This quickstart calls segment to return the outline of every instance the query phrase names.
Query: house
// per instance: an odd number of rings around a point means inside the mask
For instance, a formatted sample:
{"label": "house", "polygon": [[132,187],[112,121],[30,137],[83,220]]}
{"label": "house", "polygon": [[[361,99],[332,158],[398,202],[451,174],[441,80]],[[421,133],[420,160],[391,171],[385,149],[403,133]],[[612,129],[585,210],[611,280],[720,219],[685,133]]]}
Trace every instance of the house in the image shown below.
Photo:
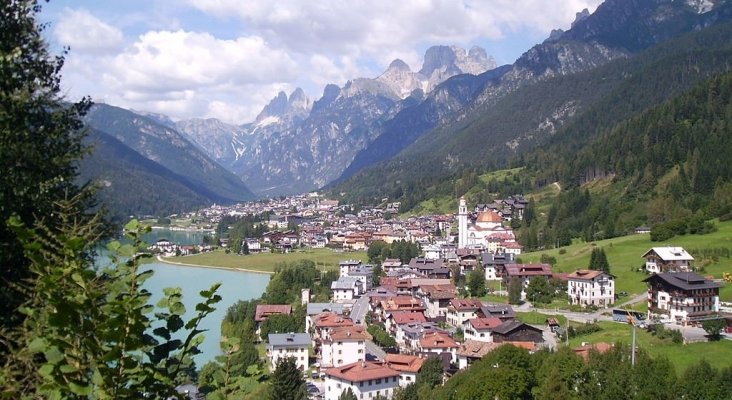
{"label": "house", "polygon": [[455,340],[446,333],[442,332],[430,332],[419,339],[419,350],[426,353],[432,353],[436,354],[449,353],[451,354],[451,362],[455,362],[457,359],[456,352],[459,346]]}
{"label": "house", "polygon": [[366,357],[366,341],[372,339],[371,335],[360,325],[350,326],[335,328],[331,331],[328,338],[321,341],[320,353],[321,367],[325,368],[332,367],[337,367],[359,361],[365,361]]}
{"label": "house", "polygon": [[339,279],[331,283],[331,288],[333,295],[333,301],[340,302],[354,299],[359,297],[361,293],[360,286],[361,286],[359,278],[348,276],[341,276]]}
{"label": "house", "polygon": [[383,261],[382,266],[383,271],[388,272],[393,269],[396,269],[401,268],[402,264],[400,259],[396,258],[388,258]]}
{"label": "house", "polygon": [[516,314],[510,305],[504,304],[485,304],[481,309],[481,314],[485,317],[495,317],[500,319],[504,321],[515,319]]}
{"label": "house", "polygon": [[684,272],[691,271],[691,262],[695,259],[681,247],[654,247],[646,252],[642,257],[646,259],[645,269],[649,273]]}
{"label": "house", "polygon": [[343,315],[346,308],[344,303],[309,303],[308,301],[306,311],[306,332],[311,333],[311,328],[314,328],[314,324],[313,320],[317,315],[328,312],[332,312],[338,315]]}
{"label": "house", "polygon": [[400,372],[389,367],[387,363],[383,362],[367,361],[361,361],[338,367],[330,368],[325,371],[325,400],[337,400],[345,390],[351,389],[357,399],[372,399],[379,395],[390,399],[393,395],[395,389],[399,387],[399,382]]}
{"label": "house", "polygon": [[271,370],[275,369],[279,361],[284,358],[293,358],[297,366],[302,372],[309,368],[309,359],[308,348],[311,342],[311,338],[309,334],[305,333],[286,333],[282,334],[268,334],[267,357],[270,362]]}
{"label": "house", "polygon": [[384,360],[390,368],[399,372],[400,373],[399,382],[400,387],[404,387],[416,381],[416,377],[426,360],[427,359],[413,355],[395,354],[387,354]]}
{"label": "house", "polygon": [[439,332],[447,334],[445,330],[441,328],[435,322],[424,322],[420,323],[411,323],[397,326],[396,339],[398,343],[406,348],[414,351],[419,349],[419,342],[424,336],[432,333]]}
{"label": "house", "polygon": [[711,314],[719,312],[720,308],[719,292],[721,284],[703,278],[694,272],[678,272],[676,273],[661,273],[652,275],[644,280],[648,285],[648,309],[650,315],[662,316],[682,324],[695,323]]}
{"label": "house", "polygon": [[606,307],[614,303],[615,296],[614,275],[602,271],[588,270],[578,270],[567,276],[568,287],[567,288],[570,304],[574,305]]}
{"label": "house", "polygon": [[543,343],[543,331],[540,329],[529,325],[517,320],[510,321],[507,321],[500,325],[492,329],[493,342],[522,342]]}
{"label": "house", "polygon": [[263,251],[261,244],[258,239],[252,238],[246,238],[243,242],[247,247],[250,254],[257,254]]}
{"label": "house", "polygon": [[410,260],[409,268],[416,272],[424,275],[430,278],[439,279],[449,279],[450,270],[443,263],[442,259],[430,259],[418,257]]}
{"label": "house", "polygon": [[457,355],[457,360],[459,369],[464,369],[471,365],[474,362],[481,359],[490,352],[504,344],[502,343],[496,343],[466,339],[466,341],[461,344],[456,353]]}
{"label": "house", "polygon": [[280,314],[290,315],[292,312],[292,306],[288,304],[282,305],[277,305],[261,304],[256,306],[255,313],[256,332],[258,336],[261,329],[261,323],[265,320],[270,316]]}
{"label": "house", "polygon": [[420,323],[426,322],[426,318],[422,312],[401,311],[396,311],[388,313],[385,319],[385,327],[387,331],[393,334],[397,333],[397,327],[401,325]]}
{"label": "house", "polygon": [[346,261],[341,261],[339,264],[339,269],[340,275],[341,277],[346,276],[348,276],[349,272],[358,268],[361,267],[362,263],[360,260],[344,260]]}
{"label": "house", "polygon": [[505,264],[505,273],[503,277],[503,282],[507,289],[511,279],[519,279],[522,283],[522,288],[521,297],[525,299],[525,292],[531,279],[542,276],[548,279],[552,279],[552,272],[550,264],[540,263],[542,264]]}
{"label": "house", "polygon": [[493,329],[503,324],[504,321],[495,317],[483,317],[481,318],[475,318],[465,321],[463,325],[464,336],[466,340],[470,339],[471,340],[483,342],[494,342],[492,334]]}
{"label": "house", "polygon": [[313,338],[321,341],[329,339],[331,333],[334,329],[352,326],[354,325],[353,320],[333,312],[324,312],[312,318],[312,328],[314,333]]}
{"label": "house", "polygon": [[452,298],[447,309],[446,322],[455,327],[461,327],[465,321],[477,317],[483,304],[479,299],[462,299]]}
{"label": "house", "polygon": [[515,261],[515,255],[511,253],[494,254],[492,253],[482,253],[482,262],[485,273],[485,280],[501,280],[504,273],[506,264],[513,264]]}
{"label": "house", "polygon": [[417,295],[422,298],[426,306],[426,316],[434,320],[438,319],[443,320],[446,318],[447,308],[451,300],[457,297],[457,290],[453,284],[445,284],[441,285],[422,285],[419,287]]}

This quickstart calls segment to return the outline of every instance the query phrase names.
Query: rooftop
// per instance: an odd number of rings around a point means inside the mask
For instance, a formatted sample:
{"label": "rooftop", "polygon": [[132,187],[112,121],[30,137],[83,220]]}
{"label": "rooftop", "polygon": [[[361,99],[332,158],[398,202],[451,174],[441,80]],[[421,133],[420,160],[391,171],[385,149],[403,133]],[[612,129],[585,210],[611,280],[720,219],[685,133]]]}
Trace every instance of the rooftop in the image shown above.
{"label": "rooftop", "polygon": [[285,333],[283,334],[269,334],[268,337],[269,347],[282,346],[305,346],[305,347],[309,346],[311,342],[311,336],[307,333]]}
{"label": "rooftop", "polygon": [[338,378],[342,380],[353,382],[358,382],[399,376],[400,375],[399,371],[389,368],[387,364],[383,362],[367,361],[359,361],[339,367],[327,369],[325,373],[328,377]]}
{"label": "rooftop", "polygon": [[292,306],[288,304],[286,305],[274,305],[262,304],[256,306],[255,315],[255,321],[260,322],[267,318],[269,315],[280,314],[291,314],[292,310]]}

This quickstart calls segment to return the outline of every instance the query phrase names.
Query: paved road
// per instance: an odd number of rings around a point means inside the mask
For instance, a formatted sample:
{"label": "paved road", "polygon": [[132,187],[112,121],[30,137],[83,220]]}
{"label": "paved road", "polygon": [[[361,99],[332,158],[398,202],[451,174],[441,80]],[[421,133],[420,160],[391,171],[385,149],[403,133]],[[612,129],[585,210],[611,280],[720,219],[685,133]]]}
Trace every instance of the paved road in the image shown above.
{"label": "paved road", "polygon": [[367,355],[370,355],[380,360],[384,360],[386,353],[377,345],[373,342],[369,340],[365,341],[366,347],[366,351]]}
{"label": "paved road", "polygon": [[368,296],[365,295],[356,300],[352,307],[350,316],[353,321],[357,324],[365,326],[365,316],[369,310],[369,306],[368,302],[369,300]]}

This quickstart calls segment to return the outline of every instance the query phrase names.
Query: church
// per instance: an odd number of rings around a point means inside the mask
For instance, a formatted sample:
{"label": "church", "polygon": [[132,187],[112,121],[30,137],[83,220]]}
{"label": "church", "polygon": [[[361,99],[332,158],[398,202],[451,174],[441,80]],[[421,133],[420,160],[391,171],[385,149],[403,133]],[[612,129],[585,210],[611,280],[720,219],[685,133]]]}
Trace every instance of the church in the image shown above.
{"label": "church", "polygon": [[479,248],[487,250],[494,253],[505,252],[498,246],[508,243],[516,243],[512,229],[503,227],[503,219],[499,214],[492,210],[481,211],[476,213],[473,217],[468,211],[465,199],[461,197],[459,202],[458,217],[458,248]]}

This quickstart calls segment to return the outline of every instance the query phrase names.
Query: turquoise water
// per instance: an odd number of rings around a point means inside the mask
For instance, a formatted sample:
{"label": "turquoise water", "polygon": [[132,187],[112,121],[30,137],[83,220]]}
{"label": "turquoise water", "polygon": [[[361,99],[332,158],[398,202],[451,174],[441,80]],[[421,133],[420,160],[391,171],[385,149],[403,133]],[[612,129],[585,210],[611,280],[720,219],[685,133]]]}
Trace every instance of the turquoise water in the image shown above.
{"label": "turquoise water", "polygon": [[[194,316],[195,306],[201,299],[199,292],[210,288],[214,283],[218,282],[222,284],[217,292],[223,299],[215,306],[217,310],[201,321],[200,329],[206,329],[204,342],[198,348],[203,352],[195,357],[197,368],[201,367],[220,353],[219,343],[220,339],[220,324],[228,308],[239,300],[249,300],[258,298],[263,294],[271,275],[207,268],[202,268],[172,265],[155,261],[141,267],[145,269],[152,269],[155,274],[145,282],[144,287],[152,293],[153,304],[157,303],[166,287],[178,287],[182,289],[184,303],[187,311],[184,320],[189,320]],[[164,238],[181,245],[201,243],[204,233],[198,232],[159,230],[154,230],[143,238],[147,244],[155,243],[159,239]],[[100,255],[102,265],[108,265],[108,261]]]}
{"label": "turquoise water", "polygon": [[195,304],[201,300],[199,292],[210,288],[213,283],[220,282],[221,286],[217,292],[223,298],[216,306],[216,311],[212,313],[201,322],[201,329],[207,329],[204,342],[199,347],[202,353],[196,356],[196,363],[199,368],[219,354],[220,324],[228,308],[239,300],[248,300],[258,298],[262,295],[270,279],[270,275],[205,268],[186,267],[156,262],[143,266],[154,271],[154,275],[143,286],[153,294],[154,305],[161,296],[163,288],[170,287],[180,287],[183,292],[183,297],[187,312],[185,317],[186,321],[193,316],[195,309]]}

